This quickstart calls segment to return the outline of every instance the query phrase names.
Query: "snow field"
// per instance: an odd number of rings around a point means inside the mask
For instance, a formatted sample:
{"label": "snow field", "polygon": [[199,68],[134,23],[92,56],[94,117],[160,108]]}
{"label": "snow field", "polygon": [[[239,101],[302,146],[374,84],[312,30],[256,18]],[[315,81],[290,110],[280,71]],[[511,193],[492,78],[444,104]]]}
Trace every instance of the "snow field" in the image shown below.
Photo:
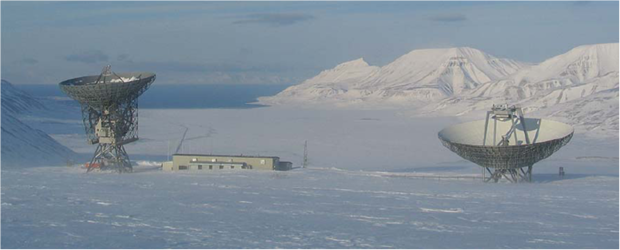
{"label": "snow field", "polygon": [[317,168],[299,169],[287,172],[230,171],[213,173],[187,172],[166,173],[147,168],[130,175],[106,174],[86,174],[76,168],[42,167],[23,170],[2,170],[2,247],[51,248],[387,248],[618,248],[618,176],[594,176],[521,185],[505,184],[485,184],[478,181],[444,181],[354,174],[350,171]]}
{"label": "snow field", "polygon": [[[2,247],[11,248],[402,248],[618,248],[618,146],[615,139],[591,138],[577,133],[572,142],[551,157],[534,166],[534,184],[485,184],[471,177],[480,176],[480,168],[459,158],[439,143],[437,132],[447,125],[461,123],[457,118],[413,118],[396,112],[374,111],[302,110],[277,108],[239,110],[140,110],[140,140],[126,147],[136,167],[135,173],[124,175],[105,173],[84,174],[84,169],[64,167],[16,168],[2,169]],[[199,153],[277,155],[300,166],[304,140],[308,140],[311,168],[282,172],[236,171],[212,172],[160,172],[156,164],[166,159],[167,148]],[[51,124],[47,132],[62,143],[79,152],[92,153],[79,132],[65,133],[66,126],[58,126],[56,135]],[[558,166],[563,166],[568,174],[564,179],[557,178]]]}

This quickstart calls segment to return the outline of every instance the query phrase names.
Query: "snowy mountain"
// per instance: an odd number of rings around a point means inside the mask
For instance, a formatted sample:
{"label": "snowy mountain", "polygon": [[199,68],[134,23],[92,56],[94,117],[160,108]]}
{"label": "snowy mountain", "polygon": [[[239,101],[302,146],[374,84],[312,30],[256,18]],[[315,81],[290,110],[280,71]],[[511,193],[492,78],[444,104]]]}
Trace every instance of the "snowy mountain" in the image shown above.
{"label": "snowy mountain", "polygon": [[528,112],[541,111],[534,114],[566,121],[585,131],[618,131],[618,89],[619,69],[618,59],[619,48],[617,43],[613,44],[601,44],[581,46],[573,49],[564,54],[549,59],[537,65],[522,70],[503,79],[482,84],[476,88],[466,92],[459,96],[453,96],[436,103],[431,104],[416,111],[421,114],[448,115],[461,115],[476,111],[486,110],[494,103],[509,103],[521,105]]}
{"label": "snowy mountain", "polygon": [[60,144],[44,132],[33,128],[22,122],[18,117],[21,114],[27,113],[36,110],[45,110],[44,105],[28,94],[20,90],[16,89],[13,85],[6,81],[2,80],[1,91],[2,104],[1,113],[1,156],[2,154],[1,163],[3,167],[8,167],[17,166],[22,164],[35,165],[47,165],[52,164],[65,163],[67,159],[75,157],[75,152]]}
{"label": "snowy mountain", "polygon": [[1,152],[2,156],[1,161],[3,167],[10,167],[24,165],[30,166],[39,165],[44,165],[61,164],[65,163],[67,159],[72,159],[75,153],[59,143],[42,131],[34,129],[22,122],[14,116],[6,112],[2,112],[2,131],[1,142],[2,140]]}
{"label": "snowy mountain", "polygon": [[382,67],[369,66],[363,59],[359,59],[341,64],[332,69],[324,71],[318,75],[298,85],[290,87],[273,97],[264,97],[259,99],[260,103],[272,105],[301,103],[316,104],[332,103],[343,105],[371,103],[372,104],[423,104],[459,94],[467,90],[473,89],[484,83],[502,78],[517,71],[527,65],[516,61],[498,58],[472,48],[463,47],[459,48],[414,50],[391,63]]}
{"label": "snowy mountain", "polygon": [[1,80],[1,93],[2,97],[1,100],[2,112],[7,111],[13,114],[21,113],[25,113],[30,110],[37,109],[44,109],[44,105],[28,94],[16,88],[10,83],[4,80]]}
{"label": "snowy mountain", "polygon": [[568,123],[584,131],[593,132],[600,135],[611,135],[615,134],[617,136],[619,124],[619,97],[618,86],[614,88],[600,91],[588,96],[567,102],[560,103],[545,109],[541,109],[533,114],[540,117],[548,117]]}
{"label": "snowy mountain", "polygon": [[[536,65],[530,65],[507,59],[496,58],[479,50],[468,48],[430,49],[415,50],[382,67],[370,66],[362,59],[347,62],[339,65],[299,84],[288,88],[275,96],[259,98],[259,102],[269,105],[325,105],[331,107],[386,108],[407,107],[413,115],[436,115],[458,116],[487,109],[494,104],[507,103],[521,105],[527,112],[567,121],[578,127],[578,131],[618,131],[618,122],[611,122],[618,117],[617,98],[619,64],[617,43],[580,46]],[[606,117],[594,117],[585,113],[578,116],[574,115],[575,109],[586,106],[600,114],[606,113]]]}
{"label": "snowy mountain", "polygon": [[379,67],[374,66],[370,66],[361,58],[359,59],[343,63],[332,69],[326,70],[314,77],[305,81],[298,85],[289,87],[274,97],[260,97],[259,102],[274,105],[294,102],[305,103],[313,103],[318,104],[324,102],[330,102],[338,100],[360,98],[371,95],[370,91],[359,90],[354,87],[360,83],[366,81],[379,71]]}
{"label": "snowy mountain", "polygon": [[[532,97],[542,93],[568,87],[573,87],[588,83],[594,89],[579,89],[587,92],[586,95],[591,94],[599,90],[613,88],[615,83],[604,78],[614,78],[613,74],[616,73],[615,77],[617,80],[618,65],[618,44],[599,44],[597,45],[589,45],[577,47],[566,53],[549,59],[533,67],[522,70],[506,79],[501,80],[497,82],[489,82],[472,92],[469,96],[476,96],[491,97],[501,95],[514,100]],[[593,84],[594,83],[599,83],[603,85]]]}

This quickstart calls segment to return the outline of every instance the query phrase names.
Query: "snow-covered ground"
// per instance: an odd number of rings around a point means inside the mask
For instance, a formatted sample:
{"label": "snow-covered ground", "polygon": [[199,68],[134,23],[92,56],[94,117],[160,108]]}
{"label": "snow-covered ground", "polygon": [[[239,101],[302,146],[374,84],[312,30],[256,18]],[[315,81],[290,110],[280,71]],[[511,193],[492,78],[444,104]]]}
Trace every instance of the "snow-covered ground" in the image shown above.
{"label": "snow-covered ground", "polygon": [[[133,160],[165,161],[167,152],[260,155],[276,155],[287,161],[292,161],[296,167],[301,164],[304,140],[308,140],[308,153],[312,165],[322,167],[332,167],[350,170],[410,171],[416,168],[458,163],[463,165],[464,160],[441,145],[436,135],[444,127],[473,119],[481,119],[474,116],[450,117],[412,117],[403,111],[293,109],[274,107],[251,109],[164,109],[160,110],[146,109],[140,110],[140,140],[125,147]],[[618,160],[618,149],[617,138],[599,138],[577,133],[568,145],[538,165],[551,167],[549,171],[557,172],[558,164],[552,163],[559,161],[568,166],[578,157],[600,157]],[[45,129],[58,141],[78,153],[87,154],[94,152],[95,146],[85,144],[84,134],[78,121],[69,121],[62,123],[47,123],[39,129]],[[69,124],[74,127],[74,131],[68,131]],[[471,169],[477,169],[474,164],[470,164]],[[56,129],[61,133],[54,133]]]}
{"label": "snow-covered ground", "polygon": [[48,167],[2,172],[2,247],[11,248],[313,248],[618,248],[618,176],[568,176],[561,181],[545,174],[545,182],[525,185],[489,184],[464,180],[439,180],[398,177],[373,173],[343,171],[332,169],[309,169],[280,172],[163,173],[147,167],[134,174],[85,174],[78,169]]}
{"label": "snow-covered ground", "polygon": [[[2,170],[2,248],[13,248],[350,248],[618,248],[618,138],[594,138],[577,133],[569,144],[551,157],[534,166],[534,184],[484,184],[479,180],[480,168],[463,160],[443,147],[437,139],[437,132],[445,126],[461,122],[460,118],[428,118],[412,117],[401,111],[314,110],[271,107],[254,109],[158,110],[140,109],[140,141],[127,146],[127,151],[138,166],[135,173],[123,175],[101,173],[85,174],[83,169],[58,166]],[[281,172],[237,171],[209,173],[191,172],[159,172],[158,162],[165,160],[167,152],[274,155],[300,166],[304,140],[308,140],[310,168]],[[72,120],[54,124],[43,118],[40,126],[34,125],[77,153],[88,155],[95,150],[84,142],[83,130]],[[562,180],[556,175],[560,165],[568,174]]]}

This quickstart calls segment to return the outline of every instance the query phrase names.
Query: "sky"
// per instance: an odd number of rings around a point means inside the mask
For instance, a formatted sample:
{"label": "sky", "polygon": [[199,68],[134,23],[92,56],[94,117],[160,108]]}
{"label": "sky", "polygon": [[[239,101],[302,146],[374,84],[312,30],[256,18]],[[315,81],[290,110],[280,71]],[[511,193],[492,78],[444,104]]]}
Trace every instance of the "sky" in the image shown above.
{"label": "sky", "polygon": [[115,72],[150,71],[157,73],[157,84],[295,84],[346,61],[363,58],[371,65],[383,66],[414,49],[458,47],[465,46],[476,48],[493,55],[526,62],[537,63],[580,45],[602,43],[617,43],[619,38],[619,2],[614,2],[10,2],[2,1],[1,9],[1,78],[16,84],[56,84],[64,80],[81,76],[98,74],[105,65],[111,65]]}

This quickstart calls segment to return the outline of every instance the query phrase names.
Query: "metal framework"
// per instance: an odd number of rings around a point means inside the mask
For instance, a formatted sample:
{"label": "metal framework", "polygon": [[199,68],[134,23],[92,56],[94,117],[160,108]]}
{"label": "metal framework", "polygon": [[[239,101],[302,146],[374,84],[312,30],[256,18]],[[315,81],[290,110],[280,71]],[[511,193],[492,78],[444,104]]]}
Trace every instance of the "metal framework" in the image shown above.
{"label": "metal framework", "polygon": [[[509,107],[507,105],[495,106],[488,112],[486,117],[483,140],[480,145],[474,145],[452,142],[444,138],[440,134],[439,138],[443,145],[460,156],[483,167],[483,180],[486,182],[497,182],[504,178],[513,183],[522,182],[531,182],[532,178],[532,168],[535,163],[548,157],[554,153],[569,142],[573,135],[572,132],[567,135],[560,138],[545,141],[541,142],[531,141],[527,132],[528,130],[521,108],[513,106]],[[511,121],[512,125],[508,131],[498,131],[497,126],[497,120],[504,122]],[[525,139],[525,143],[518,144],[520,138],[517,134],[518,129],[524,133],[520,133],[521,139]],[[489,128],[491,118],[494,126]],[[493,135],[489,138],[487,138],[490,131]],[[537,128],[529,128],[541,130],[539,125]],[[510,140],[514,140],[511,145]],[[488,178],[485,173],[489,174]]]}
{"label": "metal framework", "polygon": [[[483,146],[486,145],[486,140],[490,118],[493,119],[494,127],[493,145],[496,146],[505,147],[509,146],[509,141],[513,134],[516,142],[518,140],[516,131],[517,127],[517,123],[521,123],[524,131],[527,131],[526,125],[523,115],[522,109],[514,106],[510,107],[503,105],[497,106],[493,105],[492,109],[487,112],[485,123],[485,129],[483,141]],[[524,171],[523,168],[518,168],[520,171],[516,168],[502,169],[503,168],[496,169],[492,172],[490,167],[484,167],[486,171],[490,173],[490,177],[487,178],[483,170],[483,180],[486,182],[492,181],[497,182],[503,177],[504,177],[514,183],[521,181],[531,182],[532,176],[531,177],[533,164],[527,166],[527,171]],[[497,135],[497,120],[511,121],[512,125],[506,134],[501,136],[500,142],[496,145]],[[524,132],[524,136],[527,144],[531,144],[529,137],[527,132]]]}
{"label": "metal framework", "polygon": [[89,144],[99,144],[90,162],[87,166],[87,173],[98,167],[102,170],[114,170],[120,173],[127,172],[132,172],[132,167],[127,153],[123,145],[138,140],[138,98],[155,81],[155,74],[146,72],[118,74],[111,71],[108,64],[99,76],[89,76],[72,79],[60,83],[60,87],[67,95],[81,103],[82,119]]}

